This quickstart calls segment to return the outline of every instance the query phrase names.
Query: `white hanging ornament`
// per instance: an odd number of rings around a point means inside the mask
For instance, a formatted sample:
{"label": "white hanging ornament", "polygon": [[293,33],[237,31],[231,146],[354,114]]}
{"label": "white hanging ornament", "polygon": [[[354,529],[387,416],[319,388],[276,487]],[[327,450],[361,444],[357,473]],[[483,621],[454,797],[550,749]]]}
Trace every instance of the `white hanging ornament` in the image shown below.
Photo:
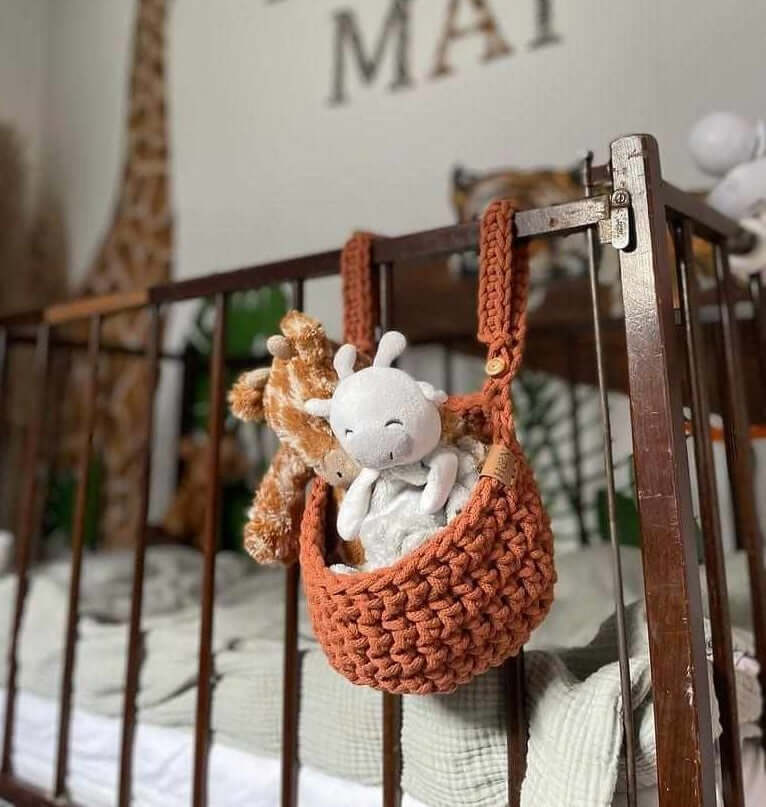
{"label": "white hanging ornament", "polygon": [[689,147],[693,158],[701,170],[710,176],[723,177],[733,168],[741,164],[763,156],[764,138],[764,127],[762,121],[755,123],[739,115],[725,112],[715,112],[700,119],[693,127],[689,136]]}
{"label": "white hanging ornament", "polygon": [[689,149],[700,170],[721,179],[708,194],[707,201],[714,209],[739,222],[741,226],[756,236],[753,248],[744,255],[731,255],[731,265],[734,272],[743,279],[754,272],[763,271],[766,266],[766,126],[762,120],[754,122],[734,113],[716,112],[702,118],[692,128],[689,138]]}

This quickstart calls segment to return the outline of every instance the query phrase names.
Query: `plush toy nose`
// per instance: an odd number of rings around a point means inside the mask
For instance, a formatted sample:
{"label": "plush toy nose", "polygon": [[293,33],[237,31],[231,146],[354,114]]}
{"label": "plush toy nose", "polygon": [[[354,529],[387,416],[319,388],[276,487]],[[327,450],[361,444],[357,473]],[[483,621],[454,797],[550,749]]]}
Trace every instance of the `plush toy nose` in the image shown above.
{"label": "plush toy nose", "polygon": [[346,435],[345,444],[348,451],[363,468],[381,469],[405,462],[412,448],[412,438],[400,428],[392,427],[372,427],[359,430]]}
{"label": "plush toy nose", "polygon": [[337,447],[324,456],[316,468],[317,474],[333,487],[348,488],[359,472],[360,468],[347,452]]}

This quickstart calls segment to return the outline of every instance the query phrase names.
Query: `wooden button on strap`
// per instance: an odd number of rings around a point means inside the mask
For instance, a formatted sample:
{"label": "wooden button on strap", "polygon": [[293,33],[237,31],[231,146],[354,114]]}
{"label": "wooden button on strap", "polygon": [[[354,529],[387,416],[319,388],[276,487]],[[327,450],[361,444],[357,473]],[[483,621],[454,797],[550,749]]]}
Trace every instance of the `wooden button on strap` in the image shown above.
{"label": "wooden button on strap", "polygon": [[496,377],[502,374],[506,370],[507,366],[505,360],[501,357],[496,357],[488,360],[485,365],[485,372],[492,377]]}

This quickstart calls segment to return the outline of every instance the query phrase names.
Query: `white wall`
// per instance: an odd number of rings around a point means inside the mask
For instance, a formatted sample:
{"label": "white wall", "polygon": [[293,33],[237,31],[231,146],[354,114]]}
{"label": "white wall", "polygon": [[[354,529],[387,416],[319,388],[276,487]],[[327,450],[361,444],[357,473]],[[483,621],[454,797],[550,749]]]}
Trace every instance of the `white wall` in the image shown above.
{"label": "white wall", "polygon": [[[555,24],[563,44],[528,53],[524,44],[533,36],[533,1],[494,0],[491,4],[516,54],[488,65],[480,64],[481,39],[456,43],[451,53],[456,75],[439,81],[427,81],[448,0],[412,0],[415,89],[391,93],[385,89],[392,73],[387,65],[374,89],[351,89],[352,101],[342,108],[328,106],[332,60],[332,12],[340,7],[356,8],[370,43],[389,4],[374,0],[284,0],[271,6],[259,0],[176,0],[172,22],[172,89],[176,198],[179,226],[178,273],[184,275],[338,245],[352,228],[367,227],[386,234],[440,225],[452,220],[447,191],[449,170],[458,160],[478,169],[501,165],[571,164],[590,146],[605,160],[608,140],[626,131],[651,131],[659,137],[668,174],[682,183],[700,182],[685,152],[686,131],[701,111],[722,105],[757,115],[763,103],[761,43],[766,24],[766,7],[759,3],[694,0],[673,3],[584,0],[555,3]],[[316,309],[328,318],[329,305]]]}
{"label": "white wall", "polygon": [[[618,1],[554,0],[554,24],[563,44],[530,52],[525,46],[533,34],[534,0],[489,0],[515,54],[487,65],[480,64],[481,39],[457,41],[450,52],[456,75],[436,81],[427,80],[448,0],[411,0],[414,89],[387,93],[392,68],[386,63],[374,88],[360,88],[352,76],[350,104],[340,107],[328,106],[332,57],[332,12],[345,6],[356,9],[368,42],[378,35],[386,3],[379,0],[174,0],[171,15],[170,93],[175,206],[178,228],[176,275],[188,276],[338,244],[353,227],[363,226],[390,233],[448,223],[452,217],[447,195],[449,169],[459,160],[476,169],[502,165],[570,164],[589,146],[604,160],[609,140],[622,132],[653,131],[660,140],[666,173],[680,184],[700,183],[685,151],[688,126],[705,110],[722,107],[757,116],[763,109],[762,35],[766,27],[766,6],[742,0]],[[81,275],[107,220],[119,171],[121,116],[134,0],[56,0],[51,5],[50,57],[48,74],[50,178],[69,211],[73,271]]]}
{"label": "white wall", "polygon": [[31,177],[33,194],[38,190],[42,171],[44,133],[45,129],[44,98],[45,93],[48,34],[47,16],[48,0],[0,0],[0,122],[11,122],[18,131]]}

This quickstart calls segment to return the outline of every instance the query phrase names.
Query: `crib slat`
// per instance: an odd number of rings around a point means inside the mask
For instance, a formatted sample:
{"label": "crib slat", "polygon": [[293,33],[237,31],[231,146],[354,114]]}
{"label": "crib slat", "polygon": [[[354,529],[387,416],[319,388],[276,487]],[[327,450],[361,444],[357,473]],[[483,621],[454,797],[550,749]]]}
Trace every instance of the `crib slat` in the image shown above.
{"label": "crib slat", "polygon": [[390,330],[394,327],[394,265],[391,263],[384,263],[379,265],[380,283],[380,305],[381,331],[384,332]]}
{"label": "crib slat", "polygon": [[200,629],[197,706],[195,725],[195,750],[193,780],[193,807],[205,807],[207,800],[208,760],[210,740],[210,723],[214,669],[212,650],[215,585],[215,569],[220,516],[220,448],[224,419],[225,354],[226,348],[226,294],[218,292],[215,296],[215,318],[213,346],[210,362],[210,407],[208,437],[209,443],[204,541],[204,556]]}
{"label": "crib slat", "polygon": [[749,277],[749,288],[753,305],[756,340],[756,350],[759,362],[759,369],[761,377],[761,383],[760,387],[761,393],[761,416],[766,423],[766,297],[764,293],[761,272],[756,272]]}
{"label": "crib slat", "polygon": [[666,240],[666,215],[662,195],[662,181],[656,140],[646,134],[620,138],[611,144],[612,171],[615,192],[627,191],[631,199],[631,248],[619,252],[623,294],[637,496],[640,519],[646,607],[653,688],[660,807],[715,807],[715,766],[701,600],[680,390],[675,374],[681,364],[674,322],[672,278]]}
{"label": "crib slat", "polygon": [[8,658],[4,735],[0,773],[11,775],[18,666],[17,659],[18,645],[28,584],[28,572],[35,528],[35,518],[38,487],[38,467],[41,439],[44,423],[44,415],[50,344],[50,327],[46,324],[38,325],[35,354],[35,392],[31,416],[26,436],[25,452],[20,499],[20,514],[18,532],[16,539],[16,563],[17,585]]}
{"label": "crib slat", "polygon": [[97,314],[90,318],[88,349],[88,375],[86,383],[85,404],[86,409],[79,458],[78,481],[72,529],[72,550],[68,610],[62,678],[56,768],[53,793],[55,798],[66,797],[66,782],[68,763],[73,675],[74,671],[81,570],[89,475],[90,471],[92,438],[96,419],[98,382],[98,369],[101,328],[101,317]]}
{"label": "crib slat", "polygon": [[[298,644],[298,599],[300,570],[297,561],[285,570],[285,621],[283,675],[283,691],[281,775],[281,807],[296,807],[298,800],[298,726],[300,679]],[[298,278],[292,285],[293,309],[300,311],[304,309],[304,281]]]}
{"label": "crib slat", "polygon": [[[7,370],[8,336],[7,327],[0,327],[0,427],[4,424],[6,388]],[[6,435],[0,434],[0,446]]]}
{"label": "crib slat", "polygon": [[383,807],[401,807],[401,740],[402,696],[384,692],[382,697],[383,783]]}
{"label": "crib slat", "polygon": [[[383,693],[382,701],[383,783],[383,807],[401,807],[401,739],[402,699],[400,695]],[[382,263],[379,267],[380,297],[380,325],[383,332],[394,328],[394,263]]]}
{"label": "crib slat", "polygon": [[[383,748],[383,807],[400,807],[402,798],[401,787],[401,741],[402,701],[401,696],[384,693],[382,707],[383,730],[382,734]],[[384,263],[379,266],[381,290],[380,301],[381,331],[385,332],[393,327],[394,319],[394,267],[392,263]]]}
{"label": "crib slat", "polygon": [[[8,425],[5,420],[7,391],[8,363],[9,337],[8,328],[4,326],[0,326],[0,456],[2,456],[2,450],[8,439],[8,433],[6,429]],[[8,494],[3,485],[0,485],[0,506],[2,502],[2,498],[7,498],[10,507],[10,502]],[[9,511],[9,520],[12,520],[12,516]],[[3,478],[4,482],[7,478],[7,474]]]}
{"label": "crib slat", "polygon": [[[601,316],[599,304],[599,268],[600,254],[596,229],[591,227],[586,233],[589,271],[589,281],[598,385],[603,444],[604,477],[606,482],[608,522],[612,561],[612,575],[616,622],[626,766],[626,785],[627,807],[637,807],[637,794],[635,735],[628,642],[626,632],[623,576],[617,523],[614,466],[612,450],[612,435],[606,362],[602,336]],[[591,169],[593,156],[589,151],[583,163],[583,183],[587,197],[592,193]]]}
{"label": "crib slat", "polygon": [[504,670],[507,710],[507,754],[508,800],[509,807],[521,807],[521,787],[526,771],[528,735],[525,695],[524,655],[522,649],[517,656],[509,658],[504,665]]}
{"label": "crib slat", "polygon": [[147,340],[147,358],[148,374],[146,396],[145,432],[143,436],[141,482],[139,492],[139,517],[134,554],[134,562],[125,686],[119,774],[119,807],[131,807],[133,750],[136,716],[136,701],[143,650],[141,627],[145,555],[148,533],[147,521],[151,475],[151,457],[154,415],[154,399],[158,379],[159,359],[160,325],[159,306],[153,305],[148,309],[149,321]]}
{"label": "crib slat", "polygon": [[687,364],[691,390],[695,457],[704,545],[705,567],[708,589],[714,661],[714,684],[719,707],[722,734],[719,740],[724,803],[725,807],[744,807],[744,791],[729,609],[725,565],[710,428],[710,409],[706,382],[708,377],[705,357],[703,336],[699,315],[699,289],[694,267],[691,225],[686,221],[674,228],[675,249],[683,320],[686,342]]}
{"label": "crib slat", "polygon": [[579,427],[580,413],[581,408],[578,396],[578,355],[579,349],[577,333],[573,330],[569,330],[565,340],[567,359],[568,376],[566,380],[568,396],[568,414],[572,424],[572,439],[573,449],[572,460],[574,476],[574,488],[572,502],[577,522],[577,532],[580,545],[585,548],[590,542],[586,524],[584,506],[582,493],[584,489],[583,478],[583,464],[581,431]]}
{"label": "crib slat", "polygon": [[[737,534],[747,555],[756,652],[760,668],[760,689],[766,693],[766,573],[763,560],[763,540],[758,522],[754,496],[754,480],[750,449],[749,422],[744,393],[740,338],[732,299],[731,278],[727,253],[724,246],[717,244],[714,249],[716,278],[720,313],[724,368],[721,378],[723,407],[725,417],[724,431],[728,470]],[[766,731],[761,739],[766,748]],[[766,726],[766,714],[762,718],[762,726]]]}
{"label": "crib slat", "polygon": [[297,800],[298,765],[297,760],[298,733],[299,678],[298,632],[298,606],[299,566],[297,561],[285,570],[285,641],[283,671],[282,758],[282,772],[281,801],[282,807],[295,807]]}
{"label": "crib slat", "polygon": [[443,388],[449,394],[454,394],[454,370],[452,356],[452,349],[449,341],[445,341],[442,348],[442,366]]}

